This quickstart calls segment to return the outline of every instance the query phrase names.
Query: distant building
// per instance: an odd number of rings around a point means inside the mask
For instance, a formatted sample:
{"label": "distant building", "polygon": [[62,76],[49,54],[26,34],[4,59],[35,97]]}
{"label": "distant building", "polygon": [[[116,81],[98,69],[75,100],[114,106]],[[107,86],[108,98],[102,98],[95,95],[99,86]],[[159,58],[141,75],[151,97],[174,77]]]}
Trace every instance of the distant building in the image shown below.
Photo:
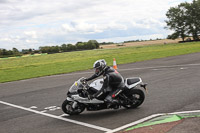
{"label": "distant building", "polygon": [[122,43],[118,43],[117,46],[125,46],[123,42]]}

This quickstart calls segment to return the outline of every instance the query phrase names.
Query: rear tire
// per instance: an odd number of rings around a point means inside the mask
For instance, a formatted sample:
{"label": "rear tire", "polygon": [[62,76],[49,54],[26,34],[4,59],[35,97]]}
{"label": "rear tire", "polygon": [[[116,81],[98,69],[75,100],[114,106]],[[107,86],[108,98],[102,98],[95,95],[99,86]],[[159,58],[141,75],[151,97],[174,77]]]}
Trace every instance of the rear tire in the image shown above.
{"label": "rear tire", "polygon": [[62,107],[62,109],[64,113],[71,115],[77,115],[84,111],[85,110],[85,106],[83,104],[79,103],[77,103],[77,107],[74,109],[73,107],[72,109],[73,101],[68,101],[67,99],[63,102]]}
{"label": "rear tire", "polygon": [[124,107],[128,109],[132,109],[136,108],[141,105],[144,101],[145,97],[145,95],[143,91],[139,89],[132,89],[128,95],[127,93],[127,97],[132,101],[130,101],[126,104],[123,105]]}

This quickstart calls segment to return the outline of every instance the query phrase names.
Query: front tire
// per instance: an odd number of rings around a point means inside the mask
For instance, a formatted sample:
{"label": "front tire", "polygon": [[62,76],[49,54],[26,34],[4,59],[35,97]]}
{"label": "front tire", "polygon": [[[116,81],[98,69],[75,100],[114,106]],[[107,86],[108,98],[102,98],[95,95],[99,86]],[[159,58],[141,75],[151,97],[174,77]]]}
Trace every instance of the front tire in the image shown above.
{"label": "front tire", "polygon": [[145,97],[145,95],[143,91],[139,89],[132,89],[128,95],[127,93],[127,96],[129,99],[127,103],[123,105],[124,107],[128,109],[132,109],[136,108],[141,105],[144,101]]}
{"label": "front tire", "polygon": [[84,111],[85,110],[85,106],[83,104],[79,103],[77,103],[77,107],[75,108],[72,107],[72,106],[74,102],[72,101],[68,101],[67,99],[63,102],[62,107],[62,109],[64,113],[71,115],[77,115]]}

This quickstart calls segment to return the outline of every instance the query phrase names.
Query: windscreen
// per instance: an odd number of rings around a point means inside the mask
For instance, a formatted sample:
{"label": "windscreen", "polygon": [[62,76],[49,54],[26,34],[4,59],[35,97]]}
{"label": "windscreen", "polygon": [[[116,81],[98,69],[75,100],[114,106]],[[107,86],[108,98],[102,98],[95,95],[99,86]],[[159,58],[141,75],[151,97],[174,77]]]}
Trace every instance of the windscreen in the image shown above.
{"label": "windscreen", "polygon": [[71,92],[77,92],[78,89],[82,89],[83,87],[82,83],[81,83],[79,79],[78,81],[74,82],[74,84],[70,87],[69,92],[73,93]]}

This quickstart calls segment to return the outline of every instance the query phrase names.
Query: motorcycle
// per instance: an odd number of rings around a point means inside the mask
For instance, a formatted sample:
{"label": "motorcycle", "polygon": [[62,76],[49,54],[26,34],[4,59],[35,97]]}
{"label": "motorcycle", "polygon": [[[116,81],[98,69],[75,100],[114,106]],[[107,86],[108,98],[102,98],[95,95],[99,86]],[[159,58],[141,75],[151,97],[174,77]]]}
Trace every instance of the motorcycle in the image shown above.
{"label": "motorcycle", "polygon": [[90,98],[89,96],[95,93],[100,90],[103,84],[103,78],[95,80],[90,84],[89,84],[84,80],[85,78],[83,77],[76,81],[75,81],[73,85],[72,85],[67,93],[67,97],[65,101],[63,102],[62,107],[63,112],[70,115],[77,115],[81,113],[86,109],[89,111],[96,111],[104,109],[110,109],[108,108],[114,109],[112,108],[117,109],[123,107],[129,109],[137,108],[139,106],[144,102],[145,96],[144,92],[139,88],[143,88],[147,93],[147,87],[146,89],[147,84],[142,82],[142,80],[140,77],[126,78],[125,81],[125,88],[117,94],[113,95],[112,97],[119,101],[118,102],[117,105],[109,106],[108,107],[106,102],[104,102],[104,98],[100,99],[95,98],[91,99]]}

